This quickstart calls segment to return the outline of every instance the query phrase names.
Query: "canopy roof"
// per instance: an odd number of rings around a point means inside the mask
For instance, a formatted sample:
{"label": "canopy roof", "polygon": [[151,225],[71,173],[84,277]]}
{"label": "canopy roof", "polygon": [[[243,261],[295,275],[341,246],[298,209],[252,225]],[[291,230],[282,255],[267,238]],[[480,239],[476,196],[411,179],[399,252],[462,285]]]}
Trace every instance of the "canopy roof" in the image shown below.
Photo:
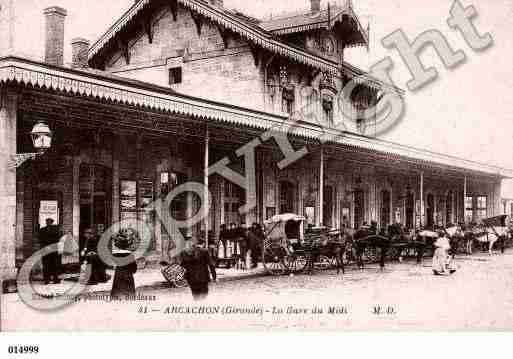
{"label": "canopy roof", "polygon": [[[96,70],[81,70],[51,65],[17,57],[1,57],[0,62],[0,85],[15,85],[39,89],[43,91],[55,91],[71,96],[80,96],[104,102],[136,107],[149,113],[154,112],[172,115],[181,115],[207,122],[209,121],[262,130],[288,131],[288,135],[300,137],[315,144],[320,144],[320,138],[329,138],[327,144],[331,144],[346,151],[364,154],[375,154],[383,158],[389,158],[395,163],[412,164],[421,168],[432,168],[449,169],[458,173],[496,178],[513,178],[513,170],[503,168],[399,144],[335,129],[327,129],[308,122],[295,122],[293,127],[291,120],[285,116],[264,112],[177,93],[168,88],[116,76]],[[175,121],[170,115],[167,121]]]}

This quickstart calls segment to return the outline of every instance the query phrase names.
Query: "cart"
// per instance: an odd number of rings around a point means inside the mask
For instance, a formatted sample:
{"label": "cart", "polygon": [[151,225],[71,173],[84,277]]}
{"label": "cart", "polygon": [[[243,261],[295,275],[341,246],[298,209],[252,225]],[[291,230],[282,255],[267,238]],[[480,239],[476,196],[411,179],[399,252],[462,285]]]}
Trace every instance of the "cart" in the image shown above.
{"label": "cart", "polygon": [[305,218],[292,213],[276,215],[264,223],[264,237],[262,249],[263,265],[267,272],[272,275],[278,275],[285,274],[291,271],[301,271],[307,266],[307,253],[301,248],[303,241],[303,229]]}
{"label": "cart", "polygon": [[263,246],[263,264],[268,273],[272,275],[277,275],[304,271],[306,268],[311,273],[314,268],[327,269],[335,267],[338,269],[343,268],[342,257],[345,247],[341,240],[341,236],[339,231],[329,231],[324,227],[310,229],[305,235],[304,230],[304,226],[305,218],[291,213],[275,215],[274,217],[264,223],[265,231]]}

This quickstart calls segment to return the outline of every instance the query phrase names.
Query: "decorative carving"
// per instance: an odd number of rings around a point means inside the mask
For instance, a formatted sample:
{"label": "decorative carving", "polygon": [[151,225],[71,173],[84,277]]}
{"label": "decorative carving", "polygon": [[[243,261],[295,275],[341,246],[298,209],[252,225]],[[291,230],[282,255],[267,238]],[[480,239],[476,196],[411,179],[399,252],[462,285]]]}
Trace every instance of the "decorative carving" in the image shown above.
{"label": "decorative carving", "polygon": [[337,91],[335,83],[333,78],[333,74],[328,71],[324,71],[326,72],[323,72],[319,87],[321,90],[324,89],[330,90],[331,92],[336,93]]}
{"label": "decorative carving", "polygon": [[173,21],[177,22],[177,17],[178,7],[177,0],[171,0],[169,3],[170,10],[172,14],[173,17]]}
{"label": "decorative carving", "polygon": [[153,27],[151,19],[151,17],[149,17],[145,20],[147,21],[143,21],[142,26],[144,31],[148,37],[148,40],[151,45],[153,42]]}
{"label": "decorative carving", "polygon": [[190,13],[193,20],[195,24],[197,31],[198,36],[201,36],[202,25],[202,21],[201,16],[195,13],[191,10]]}
{"label": "decorative carving", "polygon": [[124,41],[118,41],[118,47],[120,51],[126,62],[126,66],[130,64],[130,53],[128,43]]}
{"label": "decorative carving", "polygon": [[6,92],[6,86],[2,84],[0,84],[0,110],[2,110],[5,105],[6,97],[7,90]]}
{"label": "decorative carving", "polygon": [[9,163],[9,167],[14,170],[19,167],[28,160],[32,160],[36,158],[42,154],[40,153],[24,153],[22,154],[17,154],[11,158],[11,163]]}
{"label": "decorative carving", "polygon": [[257,66],[258,68],[259,62],[259,50],[257,46],[255,46],[255,44],[250,43],[250,50],[254,59],[255,66]]}
{"label": "decorative carving", "polygon": [[223,42],[224,48],[226,49],[228,48],[229,30],[222,27],[223,26],[217,25],[217,28],[219,32]]}

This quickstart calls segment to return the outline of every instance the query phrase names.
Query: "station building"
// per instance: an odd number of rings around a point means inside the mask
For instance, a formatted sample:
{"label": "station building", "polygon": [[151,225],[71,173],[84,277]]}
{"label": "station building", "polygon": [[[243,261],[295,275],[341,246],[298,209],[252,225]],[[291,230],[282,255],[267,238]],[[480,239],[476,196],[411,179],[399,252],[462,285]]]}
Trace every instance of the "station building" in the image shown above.
{"label": "station building", "polygon": [[[63,65],[66,10],[58,7],[45,8],[46,36],[45,59],[37,61],[17,56],[4,47],[0,59],[0,220],[0,261],[4,280],[14,277],[24,260],[40,249],[38,231],[45,218],[53,217],[65,233],[77,240],[84,228],[92,227],[100,234],[119,220],[137,218],[151,225],[152,244],[147,258],[158,260],[174,240],[158,220],[153,203],[183,183],[194,181],[208,185],[212,203],[207,218],[188,230],[195,235],[207,229],[217,235],[222,224],[258,224],[276,214],[292,212],[305,216],[312,225],[359,227],[362,223],[376,221],[381,228],[396,221],[411,229],[469,221],[501,213],[501,180],[513,177],[513,171],[375,138],[368,120],[358,121],[359,114],[374,106],[383,92],[403,96],[401,90],[372,77],[344,60],[344,50],[351,46],[368,46],[368,31],[360,22],[349,0],[344,6],[321,6],[320,0],[311,0],[309,11],[266,20],[255,19],[237,11],[226,9],[221,0],[138,0],[92,46],[86,39],[73,39],[73,64]],[[30,135],[37,123],[47,125],[53,133],[52,145],[44,154],[28,158],[22,154],[34,152],[34,143]],[[201,207],[196,195],[176,196],[169,209],[173,218],[187,218]],[[286,128],[293,123],[286,135],[291,151],[302,155],[288,162],[284,144],[268,130]],[[243,178],[254,171],[254,191],[247,191],[234,179],[233,172]],[[218,171],[207,170],[222,162],[232,171],[232,179]],[[344,86],[357,78],[358,84],[347,99],[341,94]],[[342,114],[354,111],[356,121],[345,121]],[[78,253],[64,258],[66,263],[78,262]],[[249,164],[248,149],[255,156],[254,169]],[[249,202],[256,204],[242,214],[240,208]],[[12,31],[12,25],[5,18],[2,26]]]}

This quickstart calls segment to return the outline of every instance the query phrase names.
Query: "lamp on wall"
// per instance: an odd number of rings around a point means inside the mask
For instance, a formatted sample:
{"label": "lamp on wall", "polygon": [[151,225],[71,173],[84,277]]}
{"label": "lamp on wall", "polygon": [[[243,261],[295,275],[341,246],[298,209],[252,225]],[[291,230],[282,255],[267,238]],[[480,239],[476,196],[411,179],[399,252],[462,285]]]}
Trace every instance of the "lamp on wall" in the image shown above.
{"label": "lamp on wall", "polygon": [[14,155],[12,159],[14,163],[13,167],[17,168],[21,166],[26,160],[34,159],[38,156],[43,154],[50,148],[52,144],[53,134],[48,125],[43,121],[38,121],[33,127],[30,133],[31,138],[33,146],[36,152],[30,153],[22,153]]}

